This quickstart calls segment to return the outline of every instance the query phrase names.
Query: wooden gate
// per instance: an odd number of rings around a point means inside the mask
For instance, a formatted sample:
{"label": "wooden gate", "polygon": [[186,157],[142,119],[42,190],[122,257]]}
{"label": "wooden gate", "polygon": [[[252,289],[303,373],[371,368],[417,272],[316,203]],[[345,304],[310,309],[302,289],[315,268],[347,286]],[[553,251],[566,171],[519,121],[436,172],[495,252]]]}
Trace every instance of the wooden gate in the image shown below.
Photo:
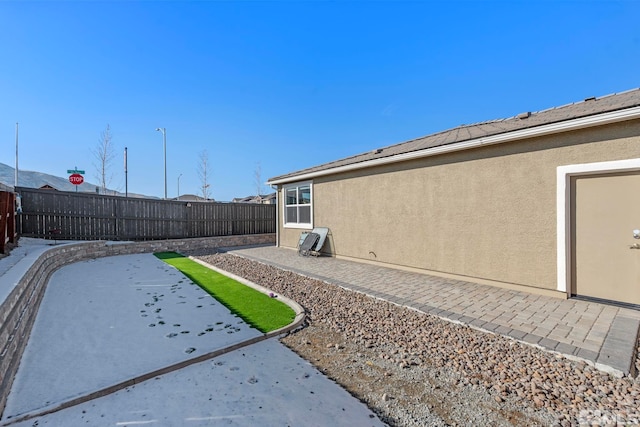
{"label": "wooden gate", "polygon": [[12,192],[4,191],[0,191],[0,254],[3,254],[8,244],[15,243],[17,239],[16,228],[16,195]]}

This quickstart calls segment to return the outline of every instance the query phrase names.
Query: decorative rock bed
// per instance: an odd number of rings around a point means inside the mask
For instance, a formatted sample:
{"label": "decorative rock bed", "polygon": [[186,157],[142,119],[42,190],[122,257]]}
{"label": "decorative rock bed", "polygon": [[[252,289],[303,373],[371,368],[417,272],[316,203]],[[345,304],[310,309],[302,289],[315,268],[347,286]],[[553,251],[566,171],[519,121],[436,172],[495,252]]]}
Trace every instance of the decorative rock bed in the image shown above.
{"label": "decorative rock bed", "polygon": [[615,378],[584,363],[572,361],[498,335],[483,333],[468,327],[449,323],[438,318],[290,272],[228,254],[207,254],[191,253],[213,265],[271,289],[296,301],[307,310],[308,326],[281,340],[371,407],[387,424],[399,426],[453,425],[609,425],[640,425],[640,378]]}

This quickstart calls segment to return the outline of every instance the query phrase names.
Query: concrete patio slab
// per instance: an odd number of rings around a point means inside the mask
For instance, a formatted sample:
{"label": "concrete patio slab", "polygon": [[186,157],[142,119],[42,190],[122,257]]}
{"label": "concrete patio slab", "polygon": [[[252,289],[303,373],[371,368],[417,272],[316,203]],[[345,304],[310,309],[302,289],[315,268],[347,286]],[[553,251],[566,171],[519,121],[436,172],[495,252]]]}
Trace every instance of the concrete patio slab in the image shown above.
{"label": "concrete patio slab", "polygon": [[[275,339],[252,342],[265,335],[250,327],[178,271],[149,253],[108,257],[73,263],[56,271],[50,279],[6,406],[0,424],[24,426],[136,425],[143,424],[204,426],[230,422],[239,426],[268,425],[349,425],[380,426],[385,425],[366,406]],[[127,387],[119,386],[144,374],[172,366],[177,367]],[[252,344],[197,363],[189,363],[218,350],[233,349],[248,341]]]}

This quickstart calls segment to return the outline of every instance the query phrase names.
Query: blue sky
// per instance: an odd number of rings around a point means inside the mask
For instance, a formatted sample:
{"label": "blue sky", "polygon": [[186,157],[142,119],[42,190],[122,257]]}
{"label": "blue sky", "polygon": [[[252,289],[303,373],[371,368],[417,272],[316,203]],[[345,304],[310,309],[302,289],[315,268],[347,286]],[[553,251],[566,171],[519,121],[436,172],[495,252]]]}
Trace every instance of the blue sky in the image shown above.
{"label": "blue sky", "polygon": [[85,179],[97,184],[94,151],[107,124],[111,127],[116,157],[111,165],[111,187],[124,191],[123,150],[128,147],[128,191],[163,197],[164,185],[162,134],[154,129],[167,128],[168,197],[175,197],[180,173],[180,193],[199,193],[202,182],[197,173],[201,151],[208,151],[212,197],[223,201],[256,193],[255,172],[259,163],[263,179],[470,123],[502,118],[640,87],[640,2],[632,1],[220,1],[42,1],[0,1],[0,163],[15,165],[15,123],[19,121],[19,168],[63,176],[75,166],[86,171]]}

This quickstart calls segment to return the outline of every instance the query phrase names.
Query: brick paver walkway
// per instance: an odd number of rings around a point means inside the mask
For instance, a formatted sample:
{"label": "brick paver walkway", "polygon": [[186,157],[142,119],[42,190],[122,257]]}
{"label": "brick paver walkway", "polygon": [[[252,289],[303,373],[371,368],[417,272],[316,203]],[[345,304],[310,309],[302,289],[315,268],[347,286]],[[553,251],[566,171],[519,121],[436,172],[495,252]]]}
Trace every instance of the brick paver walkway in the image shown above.
{"label": "brick paver walkway", "polygon": [[570,299],[562,299],[400,270],[328,257],[301,257],[296,251],[270,246],[247,248],[228,248],[230,253],[315,278],[450,320],[509,337],[553,351],[591,361],[603,369],[629,373],[634,363],[636,342],[640,325],[640,311],[592,302]]}

